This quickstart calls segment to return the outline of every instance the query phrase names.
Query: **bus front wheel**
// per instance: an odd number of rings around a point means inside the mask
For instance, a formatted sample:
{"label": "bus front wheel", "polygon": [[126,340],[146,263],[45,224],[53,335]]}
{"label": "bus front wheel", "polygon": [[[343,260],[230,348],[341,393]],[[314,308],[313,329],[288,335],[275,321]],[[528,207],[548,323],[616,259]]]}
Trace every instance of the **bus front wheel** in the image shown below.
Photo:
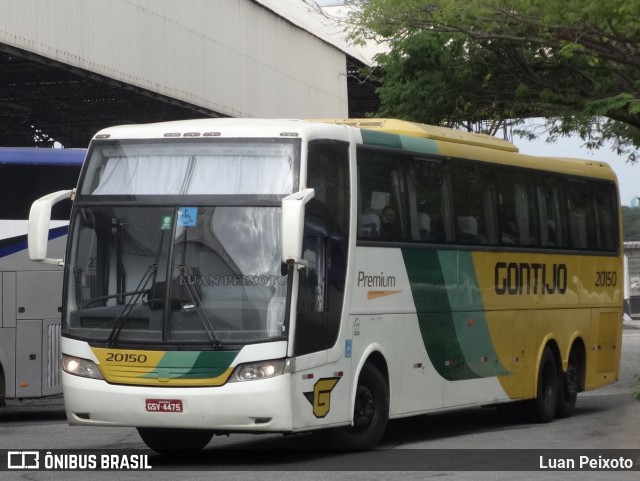
{"label": "bus front wheel", "polygon": [[137,428],[138,433],[145,444],[151,449],[161,454],[170,454],[199,451],[207,445],[213,436],[213,432],[205,430],[193,429],[144,428]]}
{"label": "bus front wheel", "polygon": [[364,365],[359,377],[356,392],[353,417],[353,426],[331,429],[317,433],[325,437],[334,448],[349,450],[360,450],[373,448],[379,443],[385,432],[389,414],[389,389],[385,378],[376,367],[369,363]]}

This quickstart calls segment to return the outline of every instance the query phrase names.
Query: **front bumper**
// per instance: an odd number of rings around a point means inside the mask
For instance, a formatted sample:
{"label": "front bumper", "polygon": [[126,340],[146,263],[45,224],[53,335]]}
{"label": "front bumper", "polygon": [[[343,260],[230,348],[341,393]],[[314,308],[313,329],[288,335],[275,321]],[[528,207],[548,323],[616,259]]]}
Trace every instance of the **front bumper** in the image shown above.
{"label": "front bumper", "polygon": [[[291,375],[286,374],[270,379],[225,384],[218,387],[193,387],[185,388],[151,387],[109,384],[105,381],[79,377],[62,372],[62,380],[66,413],[70,425],[86,425],[206,429],[222,432],[289,432],[293,430],[291,396]],[[181,400],[183,407],[183,412],[150,412],[146,410],[146,399]]]}

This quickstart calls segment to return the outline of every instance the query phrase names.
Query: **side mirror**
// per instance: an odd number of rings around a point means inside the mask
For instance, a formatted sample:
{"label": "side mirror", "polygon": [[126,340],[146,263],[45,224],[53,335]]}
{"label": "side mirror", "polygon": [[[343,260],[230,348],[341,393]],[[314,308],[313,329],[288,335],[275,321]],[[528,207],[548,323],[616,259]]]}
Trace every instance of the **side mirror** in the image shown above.
{"label": "side mirror", "polygon": [[302,245],[304,229],[304,220],[305,206],[315,195],[314,189],[306,189],[285,197],[282,201],[282,218],[281,231],[282,261],[287,264],[304,264],[302,257]]}
{"label": "side mirror", "polygon": [[52,206],[61,201],[68,198],[72,198],[74,190],[65,190],[49,194],[37,200],[32,204],[29,217],[28,228],[28,249],[30,259],[37,262],[44,262],[50,264],[63,265],[63,259],[51,259],[46,257]]}

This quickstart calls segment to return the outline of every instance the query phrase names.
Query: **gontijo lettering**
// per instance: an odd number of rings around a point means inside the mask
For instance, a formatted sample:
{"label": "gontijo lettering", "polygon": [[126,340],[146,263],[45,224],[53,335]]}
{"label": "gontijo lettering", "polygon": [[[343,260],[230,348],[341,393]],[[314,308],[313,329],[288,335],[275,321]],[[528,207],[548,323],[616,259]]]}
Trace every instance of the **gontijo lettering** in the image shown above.
{"label": "gontijo lettering", "polygon": [[507,294],[511,295],[548,294],[563,294],[566,292],[568,279],[568,272],[566,264],[521,263],[511,262],[497,262],[495,266],[495,290],[496,294],[501,295]]}

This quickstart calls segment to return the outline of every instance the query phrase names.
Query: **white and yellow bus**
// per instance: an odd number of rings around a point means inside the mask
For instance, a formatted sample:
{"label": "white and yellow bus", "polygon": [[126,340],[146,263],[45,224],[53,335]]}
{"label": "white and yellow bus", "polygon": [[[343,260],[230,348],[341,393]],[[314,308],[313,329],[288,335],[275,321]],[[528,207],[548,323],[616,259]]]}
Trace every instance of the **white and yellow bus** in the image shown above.
{"label": "white and yellow bus", "polygon": [[521,155],[513,144],[492,137],[394,120],[283,120],[209,119],[108,128],[94,136],[75,192],[60,192],[32,206],[28,247],[33,260],[47,260],[45,237],[49,208],[58,198],[74,197],[66,256],[62,331],[63,387],[69,424],[136,427],[145,443],[154,450],[201,449],[215,433],[319,431],[337,447],[362,449],[378,444],[390,419],[477,405],[503,406],[513,402],[540,423],[572,414],[578,393],[615,382],[619,374],[623,295],[620,214],[615,175],[605,163]]}

